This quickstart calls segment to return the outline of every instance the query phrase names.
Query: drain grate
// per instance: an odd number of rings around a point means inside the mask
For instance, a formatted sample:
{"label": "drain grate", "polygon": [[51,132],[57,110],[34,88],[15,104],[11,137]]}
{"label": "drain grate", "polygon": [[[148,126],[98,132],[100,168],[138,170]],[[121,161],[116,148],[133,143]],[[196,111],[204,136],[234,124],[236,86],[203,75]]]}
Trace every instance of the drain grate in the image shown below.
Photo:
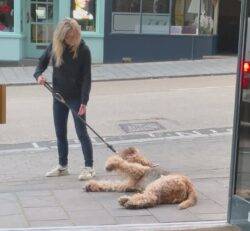
{"label": "drain grate", "polygon": [[127,133],[141,132],[156,131],[165,129],[166,128],[157,122],[141,122],[139,123],[123,123],[119,124],[120,128]]}

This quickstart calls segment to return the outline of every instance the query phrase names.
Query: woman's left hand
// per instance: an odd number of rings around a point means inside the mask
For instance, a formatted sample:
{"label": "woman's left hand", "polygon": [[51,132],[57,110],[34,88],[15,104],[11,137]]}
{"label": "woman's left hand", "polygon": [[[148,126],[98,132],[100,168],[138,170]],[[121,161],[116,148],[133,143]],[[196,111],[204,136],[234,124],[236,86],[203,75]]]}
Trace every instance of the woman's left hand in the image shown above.
{"label": "woman's left hand", "polygon": [[83,116],[86,112],[86,105],[82,104],[81,103],[79,110],[78,115]]}

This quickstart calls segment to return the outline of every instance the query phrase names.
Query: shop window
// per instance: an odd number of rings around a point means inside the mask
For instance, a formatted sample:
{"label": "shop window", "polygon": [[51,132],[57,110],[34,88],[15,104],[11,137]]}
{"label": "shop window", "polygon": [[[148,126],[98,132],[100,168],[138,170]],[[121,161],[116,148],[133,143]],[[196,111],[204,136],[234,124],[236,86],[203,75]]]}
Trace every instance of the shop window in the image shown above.
{"label": "shop window", "polygon": [[169,0],[143,0],[142,3],[142,30],[141,28],[142,33],[146,33],[149,34],[151,33],[156,34],[169,34],[170,24],[170,12],[169,8],[170,2]]}
{"label": "shop window", "polygon": [[77,20],[81,27],[81,30],[84,31],[95,31],[96,29],[96,0],[71,0],[71,17]]}
{"label": "shop window", "polygon": [[112,33],[128,33],[157,34],[187,35],[194,35],[203,34],[207,35],[216,34],[217,21],[218,15],[218,4],[219,0],[125,0],[112,0]]}
{"label": "shop window", "polygon": [[13,32],[14,30],[14,0],[0,0],[0,32]]}
{"label": "shop window", "polygon": [[118,32],[119,33],[136,33],[169,34],[170,16],[170,9],[169,11],[170,0],[126,0],[128,1],[120,0],[113,0],[112,11],[112,32],[114,33]]}
{"label": "shop window", "polygon": [[172,17],[171,34],[198,34],[198,28],[199,22],[198,24],[199,18],[200,4],[200,0],[172,0]]}

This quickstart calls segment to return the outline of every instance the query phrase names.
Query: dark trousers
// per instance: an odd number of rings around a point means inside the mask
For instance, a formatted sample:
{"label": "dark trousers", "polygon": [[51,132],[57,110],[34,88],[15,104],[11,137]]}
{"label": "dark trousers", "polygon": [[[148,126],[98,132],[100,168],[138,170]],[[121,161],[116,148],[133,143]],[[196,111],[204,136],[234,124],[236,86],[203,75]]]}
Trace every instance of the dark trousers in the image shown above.
{"label": "dark trousers", "polygon": [[[68,163],[68,150],[67,129],[67,125],[69,110],[65,105],[55,99],[54,98],[53,105],[53,112],[55,129],[56,133],[58,150],[59,158],[59,164],[62,166],[66,166]],[[85,166],[88,167],[92,167],[93,165],[93,150],[91,141],[87,132],[86,125],[84,124],[72,113],[73,115],[76,132],[79,140],[81,144],[82,150],[84,156],[85,162]],[[71,111],[73,110],[77,112],[78,112],[80,105],[80,100],[76,99],[72,99],[74,100],[67,100],[68,105],[69,104]],[[86,115],[84,115],[83,118],[86,119]]]}

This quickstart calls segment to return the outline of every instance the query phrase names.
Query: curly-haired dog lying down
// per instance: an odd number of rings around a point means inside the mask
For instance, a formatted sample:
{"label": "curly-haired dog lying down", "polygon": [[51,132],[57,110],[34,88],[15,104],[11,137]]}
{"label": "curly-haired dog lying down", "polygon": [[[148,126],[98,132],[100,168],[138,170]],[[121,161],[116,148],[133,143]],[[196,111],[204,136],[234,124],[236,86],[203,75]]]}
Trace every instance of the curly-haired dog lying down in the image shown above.
{"label": "curly-haired dog lying down", "polygon": [[140,154],[138,150],[134,148],[129,148],[116,155],[114,155],[108,158],[106,162],[106,171],[115,171],[127,178],[126,182],[116,183],[92,180],[86,183],[85,188],[87,192],[115,191],[122,192],[140,192],[130,196],[123,196],[119,198],[119,203],[126,208],[131,209],[138,209],[152,207],[156,206],[158,204],[172,204],[179,203],[179,208],[184,209],[196,204],[197,198],[196,192],[193,185],[187,177],[183,175],[171,173],[162,169],[159,167],[154,167],[153,164]]}

